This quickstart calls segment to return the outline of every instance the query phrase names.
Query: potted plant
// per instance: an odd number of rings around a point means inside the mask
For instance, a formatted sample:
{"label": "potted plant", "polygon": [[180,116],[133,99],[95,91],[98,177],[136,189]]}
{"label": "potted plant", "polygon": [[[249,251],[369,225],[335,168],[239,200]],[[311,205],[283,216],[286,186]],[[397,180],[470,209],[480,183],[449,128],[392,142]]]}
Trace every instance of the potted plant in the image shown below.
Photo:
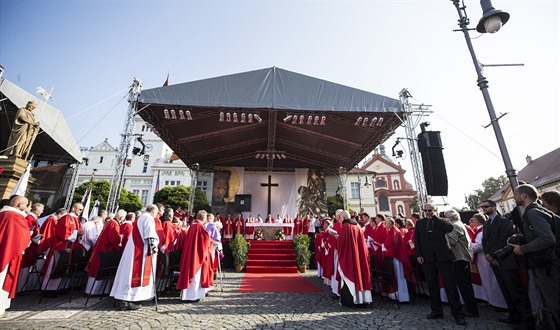
{"label": "potted plant", "polygon": [[292,243],[293,243],[294,250],[296,262],[298,269],[302,273],[306,273],[306,268],[309,264],[311,256],[311,252],[309,248],[310,240],[309,236],[304,234],[300,234],[295,236]]}
{"label": "potted plant", "polygon": [[242,235],[236,235],[234,239],[229,242],[229,247],[232,253],[234,260],[234,265],[237,272],[241,272],[245,266],[247,261],[250,244]]}

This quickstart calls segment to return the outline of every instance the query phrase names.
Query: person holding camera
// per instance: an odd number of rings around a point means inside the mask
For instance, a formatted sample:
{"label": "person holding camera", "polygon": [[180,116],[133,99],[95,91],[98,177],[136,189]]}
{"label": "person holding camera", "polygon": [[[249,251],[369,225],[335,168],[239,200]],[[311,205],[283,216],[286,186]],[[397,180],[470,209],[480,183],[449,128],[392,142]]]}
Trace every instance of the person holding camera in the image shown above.
{"label": "person holding camera", "polygon": [[516,255],[514,255],[508,245],[508,240],[514,233],[513,223],[509,220],[501,216],[496,210],[496,203],[491,200],[485,200],[481,202],[480,207],[489,218],[484,224],[483,231],[482,245],[486,260],[490,263],[501,291],[506,301],[508,308],[508,317],[498,319],[500,322],[510,324],[520,324],[529,328],[534,326],[534,320],[528,295],[522,284],[519,274],[519,264]]}
{"label": "person holding camera", "polygon": [[459,293],[454,275],[453,264],[455,257],[445,235],[453,231],[453,225],[450,223],[436,216],[437,210],[434,204],[426,203],[423,210],[426,216],[417,222],[414,239],[416,250],[417,262],[423,267],[429,291],[431,313],[425,316],[429,319],[438,319],[443,318],[443,308],[439,286],[438,275],[443,279],[445,291],[447,296],[452,315],[458,325],[466,325],[465,316],[461,306]]}
{"label": "person holding camera", "polygon": [[529,270],[533,274],[543,302],[543,320],[552,326],[552,317],[556,323],[556,327],[560,326],[560,261],[554,250],[556,239],[551,227],[551,221],[554,221],[554,214],[543,208],[536,201],[539,196],[537,189],[533,186],[529,184],[524,184],[515,188],[514,193],[514,199],[517,205],[525,208],[525,212],[522,216],[522,232],[525,238],[524,242],[519,242],[516,244],[510,244],[513,248],[513,252],[517,255],[525,255],[527,258]]}

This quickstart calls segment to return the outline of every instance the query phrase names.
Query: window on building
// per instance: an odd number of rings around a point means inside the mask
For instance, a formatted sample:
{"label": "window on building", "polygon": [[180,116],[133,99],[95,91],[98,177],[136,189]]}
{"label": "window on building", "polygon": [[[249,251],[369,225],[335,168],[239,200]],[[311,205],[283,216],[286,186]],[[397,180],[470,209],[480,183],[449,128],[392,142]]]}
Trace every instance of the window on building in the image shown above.
{"label": "window on building", "polygon": [[396,190],[400,190],[400,185],[398,180],[394,180],[393,183],[393,188]]}
{"label": "window on building", "polygon": [[177,187],[178,186],[181,185],[181,181],[179,180],[177,181],[176,182]]}
{"label": "window on building", "polygon": [[207,191],[207,181],[197,181],[197,185],[196,188],[198,188],[205,192]]}
{"label": "window on building", "polygon": [[380,179],[376,181],[376,186],[379,187],[386,187],[386,183],[385,180],[381,179]]}
{"label": "window on building", "polygon": [[144,162],[143,166],[142,173],[147,173],[148,166],[148,162]]}
{"label": "window on building", "polygon": [[359,192],[360,187],[360,183],[358,182],[351,182],[351,198],[354,199],[359,199],[360,197],[360,190]]}
{"label": "window on building", "polygon": [[148,196],[149,190],[142,190],[142,193],[140,197],[143,205],[146,206],[148,205]]}
{"label": "window on building", "polygon": [[404,208],[402,205],[398,205],[397,208],[398,214],[401,215],[405,215]]}
{"label": "window on building", "polygon": [[132,191],[133,193],[139,196],[140,196],[140,191],[137,189],[136,189]]}
{"label": "window on building", "polygon": [[388,198],[387,197],[385,194],[381,194],[378,199],[379,206],[379,210],[382,211],[390,211]]}
{"label": "window on building", "polygon": [[104,157],[102,156],[100,156],[99,163],[103,163],[103,161]]}
{"label": "window on building", "polygon": [[164,182],[164,186],[169,186],[169,180],[167,180]]}

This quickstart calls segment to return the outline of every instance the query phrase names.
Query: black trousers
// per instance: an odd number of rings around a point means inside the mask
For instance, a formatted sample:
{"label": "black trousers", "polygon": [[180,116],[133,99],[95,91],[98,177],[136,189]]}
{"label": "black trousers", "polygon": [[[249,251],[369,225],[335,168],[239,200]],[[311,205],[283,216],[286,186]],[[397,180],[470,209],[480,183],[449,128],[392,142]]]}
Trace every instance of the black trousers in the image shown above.
{"label": "black trousers", "polygon": [[534,323],[530,301],[528,295],[521,282],[518,269],[504,269],[501,267],[491,266],[496,278],[499,286],[508,307],[508,313],[510,319],[522,321],[525,323]]}
{"label": "black trousers", "polygon": [[463,299],[465,304],[466,310],[474,314],[478,314],[478,310],[475,296],[471,281],[470,263],[463,260],[453,261],[453,267],[458,289]]}
{"label": "black trousers", "polygon": [[456,318],[465,318],[461,308],[459,293],[457,289],[457,284],[455,280],[452,262],[435,262],[433,263],[427,263],[423,264],[423,268],[425,274],[429,292],[429,296],[432,313],[443,314],[443,305],[441,299],[439,284],[438,279],[438,274],[441,275],[444,285],[452,315]]}

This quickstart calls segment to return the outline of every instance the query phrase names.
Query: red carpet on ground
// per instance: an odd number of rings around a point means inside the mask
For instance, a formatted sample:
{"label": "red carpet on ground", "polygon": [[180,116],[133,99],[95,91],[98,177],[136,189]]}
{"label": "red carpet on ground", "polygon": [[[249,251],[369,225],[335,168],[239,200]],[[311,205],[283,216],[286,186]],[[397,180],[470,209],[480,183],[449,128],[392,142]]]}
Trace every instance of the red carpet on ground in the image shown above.
{"label": "red carpet on ground", "polygon": [[293,246],[291,241],[278,241],[250,240],[251,245],[248,252],[248,258],[246,266],[246,273],[292,273],[297,274],[298,271],[296,266]]}
{"label": "red carpet on ground", "polygon": [[306,279],[299,274],[287,273],[246,273],[240,285],[239,292],[247,293],[252,292],[321,292],[322,290]]}

